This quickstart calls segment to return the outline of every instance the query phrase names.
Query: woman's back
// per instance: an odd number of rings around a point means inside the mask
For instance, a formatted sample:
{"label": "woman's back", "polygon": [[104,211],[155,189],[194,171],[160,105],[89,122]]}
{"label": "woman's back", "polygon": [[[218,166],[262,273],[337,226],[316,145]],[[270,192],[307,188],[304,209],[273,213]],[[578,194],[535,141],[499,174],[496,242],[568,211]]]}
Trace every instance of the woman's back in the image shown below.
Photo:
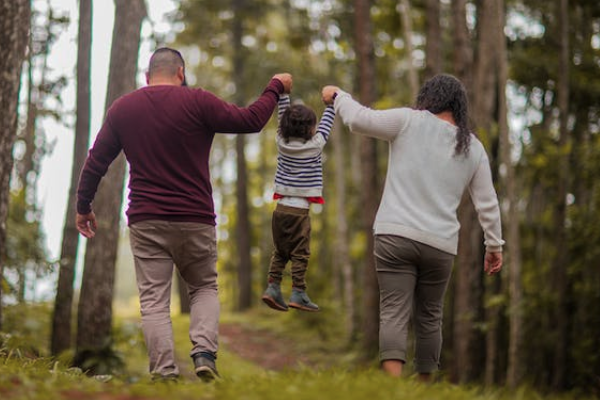
{"label": "woman's back", "polygon": [[390,146],[388,169],[383,196],[375,223],[375,234],[388,234],[409,235],[414,239],[451,253],[455,253],[459,227],[456,212],[465,189],[475,174],[482,162],[487,164],[487,157],[481,143],[473,137],[468,152],[461,154],[455,154],[456,133],[457,127],[438,118],[429,112],[404,108],[396,110],[402,119],[401,128],[395,137],[389,140]]}

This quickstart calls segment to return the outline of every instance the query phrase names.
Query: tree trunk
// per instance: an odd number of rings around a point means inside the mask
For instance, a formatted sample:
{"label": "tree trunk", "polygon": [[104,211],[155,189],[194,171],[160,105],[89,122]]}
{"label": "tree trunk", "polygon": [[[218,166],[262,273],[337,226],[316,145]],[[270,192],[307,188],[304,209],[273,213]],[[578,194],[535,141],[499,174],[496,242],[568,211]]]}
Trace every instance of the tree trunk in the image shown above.
{"label": "tree trunk", "polygon": [[[483,261],[482,233],[476,212],[469,197],[465,195],[459,209],[459,220],[461,224],[455,278],[454,328],[453,332],[454,356],[454,379],[460,383],[473,379],[478,372],[483,370],[484,365],[476,365],[473,350],[477,349],[477,354],[482,353],[475,345],[480,345],[480,341],[475,341],[474,324],[478,309],[482,308],[483,302],[480,279]],[[464,82],[470,94],[471,113],[479,135],[490,135],[493,124],[496,93],[496,74],[492,66],[495,61],[496,32],[497,20],[494,10],[495,0],[483,0],[478,3],[476,58],[473,63],[473,51],[468,42],[469,33],[466,23],[466,1],[456,0],[453,4],[455,56],[454,66],[456,74]],[[491,309],[484,310],[484,317],[492,330],[496,328],[498,310]],[[487,357],[495,364],[495,347],[488,346],[489,351]],[[487,290],[493,295],[497,288],[488,279]],[[493,375],[493,367],[487,365],[491,369],[489,373]],[[473,71],[471,80],[469,71]]]}
{"label": "tree trunk", "polygon": [[248,189],[248,183],[245,153],[245,137],[237,134],[236,139],[237,167],[236,194],[237,200],[236,204],[237,218],[236,232],[238,259],[238,302],[237,307],[238,311],[244,311],[250,308],[252,303],[252,267],[250,245],[250,224],[249,220]]}
{"label": "tree trunk", "polygon": [[440,0],[427,0],[426,5],[426,54],[425,79],[428,79],[442,72],[442,53],[441,49],[442,43],[442,35],[440,23]]}
{"label": "tree trunk", "polygon": [[[496,70],[493,66],[499,63],[497,48],[499,33],[503,35],[503,27],[499,23],[499,9],[500,5],[498,0],[483,0],[478,3],[477,16],[477,44],[474,71],[472,111],[472,117],[475,122],[479,136],[486,143],[495,143],[494,119],[500,91],[504,94],[505,88],[499,85]],[[482,305],[484,311],[483,318],[487,328],[485,339],[485,363],[479,366],[474,358],[472,365],[476,370],[485,369],[485,383],[491,385],[495,379],[498,360],[498,329],[500,309],[500,305],[495,303],[485,306],[488,300],[498,295],[501,289],[499,282],[501,274],[493,278],[484,280],[485,297],[481,298],[474,297],[472,303]],[[480,251],[472,253],[473,257],[467,264],[476,271],[481,271],[482,261],[480,256],[483,252],[481,237],[471,244]],[[481,232],[477,219],[470,222]],[[504,114],[506,114],[506,109],[504,104]],[[489,159],[494,159],[492,154]]]}
{"label": "tree trunk", "polygon": [[425,21],[426,28],[425,51],[425,79],[428,79],[442,72],[442,30],[440,24],[440,0],[427,0],[427,17]]}
{"label": "tree trunk", "polygon": [[410,0],[400,0],[398,7],[401,18],[401,24],[406,47],[406,54],[408,73],[408,77],[411,99],[416,99],[418,93],[419,87],[418,75],[412,59],[413,55],[413,50],[412,37],[413,31],[411,11]]}
{"label": "tree trunk", "polygon": [[[95,238],[87,242],[86,252],[78,314],[77,354],[81,355],[85,352],[89,354],[105,349],[110,344],[111,332],[113,289],[118,242],[125,168],[125,159],[122,153],[113,163],[101,183],[94,203],[98,226]],[[146,8],[143,0],[116,0],[115,19],[106,104],[106,109],[120,96],[135,89],[141,24],[146,15]]]}
{"label": "tree trunk", "polygon": [[0,182],[0,331],[2,327],[2,285],[6,246],[6,224],[8,213],[8,203],[10,195],[10,180],[13,164],[13,157],[12,152],[17,132],[17,115],[22,66],[26,56],[26,50],[30,29],[31,2],[27,0],[0,0],[0,46]]}
{"label": "tree trunk", "polygon": [[[473,223],[476,219],[476,213],[468,196],[464,196],[458,211],[458,216],[461,226],[457,259],[456,258],[453,285],[454,298],[453,311],[452,343],[453,347],[452,380],[456,382],[465,382],[470,373],[469,346],[472,335],[472,320],[474,313],[472,306],[470,281],[472,281],[469,260],[474,259],[472,243],[477,239],[478,235],[473,235]],[[469,76],[472,67],[472,50],[470,46],[470,39],[466,21],[466,0],[454,0],[452,4],[454,51],[454,74],[463,81],[469,92],[471,88]]]}
{"label": "tree trunk", "polygon": [[[496,89],[496,72],[495,68],[497,51],[496,52],[497,41],[496,37],[497,15],[495,12],[495,6],[498,0],[482,0],[478,3],[477,14],[477,42],[476,55],[473,66],[473,74],[471,106],[471,115],[480,136],[485,135],[490,136],[492,127],[494,108],[496,104],[496,96],[494,96]],[[491,139],[486,142],[490,143]]]}
{"label": "tree trunk", "polygon": [[341,273],[343,285],[342,290],[343,307],[345,311],[346,333],[350,342],[356,335],[356,317],[354,297],[354,277],[352,266],[349,255],[349,248],[348,243],[349,239],[347,219],[347,213],[346,204],[348,200],[346,196],[346,189],[347,187],[346,178],[345,143],[346,141],[341,137],[342,131],[339,117],[335,121],[332,134],[332,140],[335,163],[335,171],[336,193],[335,197],[337,213],[334,249],[335,259],[334,261]]}
{"label": "tree trunk", "polygon": [[477,215],[469,197],[464,195],[458,211],[458,217],[461,224],[458,251],[455,264],[454,283],[454,295],[453,356],[453,381],[463,383],[470,379],[473,367],[470,356],[470,347],[473,336],[473,322],[475,315],[475,306],[473,297],[473,284],[480,269],[473,266],[473,260],[478,260],[481,237],[477,222]]}
{"label": "tree trunk", "polygon": [[520,383],[522,372],[521,367],[524,362],[521,356],[521,350],[523,331],[522,308],[521,259],[520,219],[517,206],[518,200],[515,169],[511,159],[511,146],[507,116],[507,108],[506,87],[508,76],[508,66],[506,38],[503,29],[506,23],[505,6],[504,0],[499,0],[498,9],[498,24],[500,28],[497,32],[498,46],[497,44],[499,103],[499,122],[500,152],[502,159],[502,164],[507,172],[504,178],[504,192],[507,209],[504,217],[507,227],[506,233],[509,295],[509,321],[510,327],[509,338],[508,363],[506,380],[509,387],[514,390]]}
{"label": "tree trunk", "polygon": [[569,0],[557,0],[557,19],[559,23],[560,31],[558,77],[558,87],[559,128],[560,134],[558,143],[559,165],[554,225],[555,238],[554,242],[556,253],[552,267],[554,292],[556,296],[554,322],[555,320],[556,337],[554,353],[554,364],[553,385],[557,390],[565,387],[566,356],[568,317],[566,306],[568,252],[566,223],[567,213],[567,196],[569,173],[569,155],[568,151],[570,138],[568,126],[569,110],[569,94],[570,90],[569,77],[570,48],[569,33]]}
{"label": "tree trunk", "polygon": [[70,348],[72,344],[72,312],[76,257],[79,243],[79,235],[75,225],[76,203],[76,192],[79,175],[84,163],[89,144],[91,99],[90,98],[90,76],[92,32],[92,0],[80,0],[79,5],[78,49],[77,60],[77,92],[76,121],[73,151],[73,161],[65,222],[63,231],[57,288],[52,324],[51,341],[51,354],[56,355]]}
{"label": "tree trunk", "polygon": [[467,89],[471,89],[471,73],[473,58],[473,52],[470,46],[471,40],[467,24],[466,15],[466,6],[467,0],[452,0],[452,10],[454,49],[453,53],[454,57],[453,64],[454,73],[465,85]]}
{"label": "tree trunk", "polygon": [[[361,200],[363,207],[363,228],[367,242],[363,274],[363,305],[362,326],[363,336],[362,351],[364,360],[371,360],[377,351],[379,330],[379,292],[375,267],[373,251],[374,250],[372,228],[380,197],[377,179],[377,160],[376,147],[374,139],[362,137],[360,141],[361,167]],[[375,101],[375,69],[374,48],[370,10],[371,4],[370,0],[354,0],[355,14],[355,45],[358,63],[359,100],[363,104],[368,106]]]}
{"label": "tree trunk", "polygon": [[[236,235],[238,258],[238,296],[237,307],[238,311],[244,311],[250,308],[252,301],[252,269],[250,239],[250,230],[248,196],[248,187],[247,168],[245,154],[245,135],[236,135],[237,170],[236,191],[236,204],[237,216]],[[244,0],[234,0],[232,6],[234,14],[232,31],[234,48],[233,55],[233,78],[236,88],[235,100],[238,105],[242,105],[246,101],[244,91],[244,66],[243,59],[244,49],[242,44],[243,28],[243,8],[245,7]]]}
{"label": "tree trunk", "polygon": [[[37,88],[34,89],[35,84],[33,83],[34,57],[32,50],[29,50],[27,68],[28,81],[27,94],[27,115],[25,127],[21,133],[20,138],[25,145],[25,153],[20,161],[16,165],[17,173],[25,194],[25,200],[28,201],[28,177],[30,173],[34,168],[35,141],[36,123],[38,112],[38,97]],[[32,39],[30,35],[29,42],[29,49],[32,49]],[[45,75],[45,67],[41,72],[42,80]],[[42,81],[39,86],[44,85]]]}

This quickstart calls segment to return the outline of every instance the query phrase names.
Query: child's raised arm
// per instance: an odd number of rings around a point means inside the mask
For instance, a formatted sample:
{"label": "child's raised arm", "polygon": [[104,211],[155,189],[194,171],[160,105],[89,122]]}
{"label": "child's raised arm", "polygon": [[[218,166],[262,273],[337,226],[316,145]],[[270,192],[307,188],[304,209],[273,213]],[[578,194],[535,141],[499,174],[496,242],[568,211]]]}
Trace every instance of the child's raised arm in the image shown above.
{"label": "child's raised arm", "polygon": [[335,111],[333,105],[328,105],[323,112],[319,124],[317,128],[317,134],[321,134],[324,138],[326,142],[329,137],[334,122],[335,116]]}
{"label": "child's raised arm", "polygon": [[278,119],[278,123],[277,134],[280,135],[281,133],[281,129],[280,124],[283,113],[290,107],[290,99],[289,95],[285,94],[284,94],[280,96],[278,103],[278,113],[277,115]]}

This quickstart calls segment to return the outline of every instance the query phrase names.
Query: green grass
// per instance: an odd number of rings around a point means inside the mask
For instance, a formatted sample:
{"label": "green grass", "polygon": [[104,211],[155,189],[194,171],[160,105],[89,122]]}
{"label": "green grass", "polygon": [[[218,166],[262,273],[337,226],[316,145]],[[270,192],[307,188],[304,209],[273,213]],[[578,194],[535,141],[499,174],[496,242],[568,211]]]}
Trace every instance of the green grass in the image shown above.
{"label": "green grass", "polygon": [[514,392],[498,389],[486,390],[476,387],[465,387],[441,383],[428,386],[423,385],[410,378],[402,379],[392,379],[375,370],[356,371],[350,372],[335,369],[319,371],[304,369],[274,373],[250,367],[244,363],[238,364],[234,355],[228,354],[223,360],[223,379],[213,384],[204,384],[198,381],[185,379],[178,383],[154,383],[144,380],[132,383],[114,378],[106,383],[85,376],[80,371],[64,369],[57,365],[41,359],[28,361],[10,357],[2,358],[0,365],[0,399],[100,399],[104,400],[117,399],[121,400],[128,399],[237,399],[257,400],[320,399],[392,399],[415,400],[430,399],[458,400],[471,399],[475,400],[572,399],[568,395],[543,396],[532,391],[522,390]]}
{"label": "green grass", "polygon": [[[223,322],[249,325],[274,330],[280,338],[284,335],[302,344],[301,351],[309,353],[312,359],[330,361],[322,363],[322,367],[311,368],[300,366],[280,372],[268,371],[236,355],[223,346],[219,353],[218,366],[223,379],[211,384],[205,384],[196,379],[191,371],[192,364],[188,354],[190,346],[187,335],[188,317],[178,316],[173,318],[178,360],[184,377],[177,383],[152,383],[147,370],[147,358],[139,325],[139,316],[120,317],[115,327],[116,351],[122,355],[127,369],[123,374],[98,379],[86,376],[81,370],[67,368],[65,362],[52,361],[40,351],[47,343],[38,340],[39,349],[32,349],[27,344],[34,338],[46,338],[44,310],[36,310],[32,312],[35,317],[22,320],[23,332],[18,332],[13,328],[10,340],[4,340],[4,347],[0,348],[0,400],[62,399],[119,400],[185,400],[189,399],[242,400],[286,400],[299,399],[367,400],[390,399],[415,400],[462,400],[469,399],[478,400],[595,399],[571,394],[547,395],[525,388],[513,392],[503,388],[484,388],[477,386],[459,386],[446,383],[437,383],[429,386],[420,384],[411,377],[396,379],[388,377],[375,368],[353,369],[352,357],[345,358],[343,346],[334,347],[335,335],[317,329],[309,331],[302,329],[302,318],[315,318],[305,314],[298,316],[271,313],[259,309],[246,314],[224,314]],[[341,354],[331,362],[331,351]],[[24,310],[18,310],[22,317]]]}

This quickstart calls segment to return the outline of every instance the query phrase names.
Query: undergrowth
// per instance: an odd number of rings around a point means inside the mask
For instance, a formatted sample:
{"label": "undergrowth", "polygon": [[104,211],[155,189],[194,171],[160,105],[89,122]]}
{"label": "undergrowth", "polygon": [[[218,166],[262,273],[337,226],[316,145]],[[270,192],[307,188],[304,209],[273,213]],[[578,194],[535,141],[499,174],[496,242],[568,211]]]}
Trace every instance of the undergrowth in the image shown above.
{"label": "undergrowth", "polygon": [[[126,370],[119,374],[90,377],[78,368],[69,368],[68,356],[52,360],[45,351],[48,319],[43,310],[37,309],[32,312],[34,322],[27,322],[29,317],[24,317],[24,330],[20,332],[11,320],[9,334],[5,331],[0,342],[0,399],[5,400],[88,400],[185,400],[189,399],[250,400],[301,400],[305,399],[364,400],[391,399],[414,400],[530,400],[545,399],[554,400],[581,399],[594,400],[591,396],[577,396],[573,394],[547,395],[525,387],[515,391],[499,388],[483,388],[479,386],[460,386],[442,382],[427,386],[410,377],[395,379],[388,377],[375,368],[356,368],[350,358],[321,363],[322,367],[310,368],[301,365],[279,372],[268,371],[230,352],[224,343],[219,353],[218,366],[223,378],[216,383],[204,384],[193,375],[187,333],[188,317],[178,316],[173,318],[178,362],[183,377],[176,383],[152,382],[147,371],[147,359],[137,317],[119,318],[114,328],[115,352],[122,355]],[[242,315],[228,313],[222,317],[224,323],[249,324],[261,329],[271,329],[279,335],[286,335],[299,342],[303,350],[316,357],[320,351],[323,360],[334,358],[333,354],[343,354],[345,350],[341,340],[336,340],[335,327],[323,327],[329,337],[323,337],[319,330],[308,331],[302,328],[301,318],[311,318],[304,314],[300,316],[275,314],[265,314],[263,309]]]}

